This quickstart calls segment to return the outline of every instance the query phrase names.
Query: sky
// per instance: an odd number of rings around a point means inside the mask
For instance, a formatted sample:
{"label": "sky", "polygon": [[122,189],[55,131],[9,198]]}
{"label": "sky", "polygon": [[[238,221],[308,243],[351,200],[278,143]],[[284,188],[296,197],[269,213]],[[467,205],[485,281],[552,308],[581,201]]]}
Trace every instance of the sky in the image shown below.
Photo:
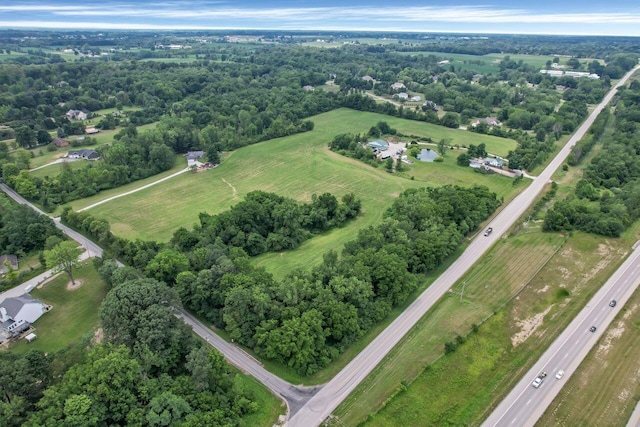
{"label": "sky", "polygon": [[293,0],[239,0],[193,1],[171,0],[102,0],[90,2],[79,0],[0,0],[0,29],[37,28],[72,30],[132,29],[155,30],[237,29],[280,30],[373,31],[483,33],[640,36],[640,0],[527,0],[488,0],[484,1],[462,0],[342,0],[297,1]]}

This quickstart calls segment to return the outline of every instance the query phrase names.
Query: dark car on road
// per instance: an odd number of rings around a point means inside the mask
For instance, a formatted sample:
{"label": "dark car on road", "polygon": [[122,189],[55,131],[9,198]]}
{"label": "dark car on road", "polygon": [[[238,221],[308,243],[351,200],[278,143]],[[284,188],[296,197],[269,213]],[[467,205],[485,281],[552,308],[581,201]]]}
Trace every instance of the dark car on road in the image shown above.
{"label": "dark car on road", "polygon": [[492,232],[493,231],[492,227],[488,227],[484,233],[484,236],[489,236]]}
{"label": "dark car on road", "polygon": [[615,307],[617,303],[617,301],[616,300],[612,300],[609,304],[610,307]]}
{"label": "dark car on road", "polygon": [[590,329],[590,332],[595,332],[597,330],[596,326],[592,326]]}

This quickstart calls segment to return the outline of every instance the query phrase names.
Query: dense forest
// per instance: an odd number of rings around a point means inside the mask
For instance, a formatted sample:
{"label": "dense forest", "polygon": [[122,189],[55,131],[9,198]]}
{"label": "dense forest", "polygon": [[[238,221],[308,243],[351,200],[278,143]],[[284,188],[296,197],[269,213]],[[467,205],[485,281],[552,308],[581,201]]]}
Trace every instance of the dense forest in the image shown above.
{"label": "dense forest", "polygon": [[101,306],[101,321],[105,339],[99,344],[85,342],[54,354],[33,350],[21,355],[5,351],[0,352],[0,424],[8,427],[54,425],[80,426],[121,425],[160,426],[174,425],[195,426],[239,426],[242,416],[256,411],[256,404],[248,393],[240,387],[222,355],[215,350],[196,341],[188,327],[174,315],[169,304],[180,304],[176,292],[162,283],[140,277],[127,279],[116,269],[109,278],[114,285]]}

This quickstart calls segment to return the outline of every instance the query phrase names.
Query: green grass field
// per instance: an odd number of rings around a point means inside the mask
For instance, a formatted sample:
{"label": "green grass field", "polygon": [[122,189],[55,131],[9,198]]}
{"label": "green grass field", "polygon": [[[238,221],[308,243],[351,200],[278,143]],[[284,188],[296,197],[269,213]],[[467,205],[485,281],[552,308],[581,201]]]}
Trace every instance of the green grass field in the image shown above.
{"label": "green grass field", "polygon": [[[450,129],[426,123],[404,120],[377,114],[340,109],[314,117],[315,127],[313,131],[248,146],[230,153],[219,167],[200,173],[188,173],[139,192],[96,207],[88,211],[96,216],[109,219],[113,231],[120,236],[166,241],[179,226],[190,228],[197,220],[199,212],[220,213],[241,200],[249,191],[260,190],[273,192],[302,201],[309,201],[314,193],[330,192],[338,196],[353,192],[363,200],[363,212],[356,220],[344,227],[313,238],[296,251],[266,255],[256,260],[256,264],[268,266],[275,273],[282,266],[282,271],[312,262],[317,262],[328,248],[334,248],[355,237],[359,229],[379,222],[383,212],[400,193],[408,188],[430,185],[483,183],[502,197],[508,198],[514,190],[508,177],[475,175],[470,168],[455,167],[455,152],[451,152],[443,163],[416,164],[398,176],[330,151],[327,146],[336,134],[348,132],[365,132],[379,121],[386,121],[403,134],[430,137],[435,140],[450,138],[452,144],[486,143],[489,150],[500,152],[516,145],[514,141]],[[94,198],[73,202],[72,207],[77,210],[96,202]]]}
{"label": "green grass field", "polygon": [[[479,425],[529,368],[608,277],[619,265],[628,247],[624,238],[612,241],[576,232],[542,268],[514,299],[480,326],[479,333],[470,335],[465,343],[457,351],[436,360],[424,360],[421,355],[429,347],[425,342],[439,330],[425,324],[432,315],[428,314],[408,337],[414,341],[412,353],[403,349],[395,360],[385,361],[365,383],[336,412],[346,425],[354,425],[366,419],[372,408],[381,408],[377,414],[369,417],[366,426],[414,425],[417,419],[423,425]],[[438,303],[438,308],[451,300],[458,301],[458,310],[446,312],[442,317],[445,321],[467,316],[478,295],[466,290],[472,282],[467,281],[463,303],[459,302],[460,297],[454,293]],[[388,399],[400,385],[400,381],[392,382],[387,377],[392,373],[388,364],[418,371],[419,376],[402,378],[409,387],[394,398]],[[526,260],[531,264],[538,251],[547,245],[531,241]],[[517,245],[503,255],[492,253],[487,258],[503,258],[506,270]],[[467,322],[461,330],[450,329],[449,341],[454,339],[454,332],[465,334],[471,329]],[[374,388],[381,380],[389,383],[384,393],[376,393]],[[387,359],[392,359],[406,344],[406,337]],[[529,232],[517,236],[529,236],[535,240],[537,232]],[[480,295],[492,288],[492,284],[486,284],[487,288],[480,289]],[[481,264],[473,268],[470,274],[483,269]],[[516,281],[506,284],[511,287],[522,286]],[[438,345],[441,355],[444,347]],[[568,297],[562,289],[570,291]]]}
{"label": "green grass field", "polygon": [[97,327],[99,320],[99,313],[98,309],[107,292],[106,284],[99,277],[91,262],[86,262],[75,271],[74,278],[82,282],[82,286],[73,290],[67,290],[66,286],[69,281],[68,275],[62,274],[41,288],[37,288],[30,292],[32,296],[52,306],[51,310],[34,323],[37,339],[28,344],[24,339],[11,346],[12,351],[25,352],[32,348],[48,352],[55,352],[80,341],[84,334],[90,333]]}
{"label": "green grass field", "polygon": [[[493,53],[485,55],[475,55],[428,51],[421,51],[419,52],[399,52],[399,54],[415,56],[420,55],[426,56],[433,55],[439,58],[451,60],[449,65],[453,65],[458,69],[473,70],[482,74],[497,73],[499,70],[499,62],[509,55],[511,60],[518,61],[522,60],[523,62],[542,69],[545,67],[547,61],[553,61],[554,55],[539,55],[509,54]],[[568,58],[560,58],[559,64],[566,65]],[[586,64],[594,60],[592,59],[580,59],[581,62]]]}
{"label": "green grass field", "polygon": [[30,172],[33,177],[40,178],[44,178],[45,176],[54,177],[61,173],[65,167],[73,169],[78,169],[82,168],[88,164],[86,160],[78,160],[69,162],[52,164]]}

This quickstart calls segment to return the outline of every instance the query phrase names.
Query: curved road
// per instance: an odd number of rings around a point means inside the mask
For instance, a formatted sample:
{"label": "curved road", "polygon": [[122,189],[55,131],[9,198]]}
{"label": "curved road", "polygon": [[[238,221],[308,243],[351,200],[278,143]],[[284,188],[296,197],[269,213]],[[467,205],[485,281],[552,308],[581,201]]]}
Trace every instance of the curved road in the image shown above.
{"label": "curved road", "polygon": [[614,96],[618,87],[624,84],[640,66],[637,66],[623,77],[610,91],[540,175],[519,195],[508,205],[504,207],[492,221],[493,233],[487,237],[480,235],[473,241],[459,258],[400,315],[357,356],[298,411],[287,424],[291,427],[302,427],[317,426],[330,415],[333,411],[380,362],[388,353],[417,322],[464,274],[518,219],[527,209],[550,180],[552,175],[570,153],[571,147],[583,137],[598,115]]}
{"label": "curved road", "polygon": [[[222,353],[229,362],[241,370],[253,376],[275,394],[281,396],[287,404],[289,415],[295,414],[322,386],[310,387],[294,386],[264,369],[259,362],[235,345],[229,344],[184,310],[175,308],[178,317],[179,317],[193,328],[194,332]],[[82,254],[84,258],[95,256],[101,257],[103,253],[102,248],[76,231],[60,223],[60,218],[53,218],[56,227],[84,247],[87,251]],[[12,296],[20,295],[26,292],[42,281],[50,276],[51,272],[46,272],[30,281],[23,283],[9,292],[1,294],[0,300]],[[17,202],[28,206],[42,215],[48,215],[4,184],[0,182],[0,189]],[[118,260],[118,266],[124,266]],[[165,179],[175,176],[175,174]]]}
{"label": "curved road", "polygon": [[[60,223],[60,218],[52,218],[57,228],[77,242],[86,249],[88,257],[96,256],[101,257],[103,253],[102,248],[81,234]],[[4,191],[7,195],[20,204],[26,205],[42,215],[50,216],[29,202],[5,184],[1,182],[0,186],[0,190]]]}
{"label": "curved road", "polygon": [[178,316],[193,328],[194,332],[204,339],[210,344],[220,351],[230,363],[237,367],[245,373],[251,375],[276,394],[284,398],[289,408],[289,412],[290,416],[296,413],[322,386],[311,387],[299,386],[295,386],[285,381],[263,368],[259,361],[258,361],[240,348],[227,342],[198,320],[186,311],[176,308]]}
{"label": "curved road", "polygon": [[[640,283],[640,246],[627,259],[622,265],[601,288],[543,355],[486,420],[482,426],[516,426],[520,427],[533,426],[563,387],[567,379],[577,368],[633,293]],[[542,372],[547,372],[548,376],[538,389],[532,387],[530,383]],[[559,381],[554,375],[560,370],[564,370],[565,374]],[[613,300],[617,301],[616,307],[610,307],[609,303]],[[590,332],[591,326],[597,326],[596,333]]]}

